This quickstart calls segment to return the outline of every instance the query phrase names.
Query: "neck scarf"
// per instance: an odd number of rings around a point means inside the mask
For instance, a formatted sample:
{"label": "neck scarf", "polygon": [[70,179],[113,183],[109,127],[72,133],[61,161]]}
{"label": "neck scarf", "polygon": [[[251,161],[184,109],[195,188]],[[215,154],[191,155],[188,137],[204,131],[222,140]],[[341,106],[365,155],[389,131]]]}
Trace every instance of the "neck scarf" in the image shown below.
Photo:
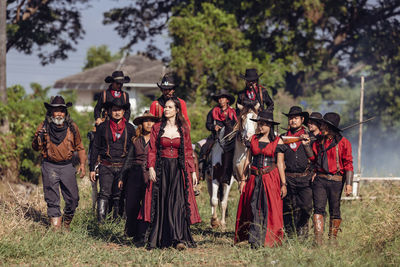
{"label": "neck scarf", "polygon": [[114,142],[121,137],[126,125],[126,119],[124,118],[122,118],[118,123],[116,122],[112,119],[110,119],[110,127],[112,134],[113,140]]}
{"label": "neck scarf", "polygon": [[249,99],[254,101],[256,98],[256,91],[255,93],[254,89],[250,89],[249,91],[247,88],[246,93],[247,98],[249,98]]}
{"label": "neck scarf", "polygon": [[112,90],[111,88],[111,93],[114,98],[120,98],[122,94],[122,91],[120,90]]}
{"label": "neck scarf", "polygon": [[[332,139],[332,143],[325,149],[324,145],[321,139],[318,145],[320,146],[317,156],[317,163],[320,168],[326,173],[329,173],[329,166],[328,162],[327,151],[336,146],[340,141],[342,137],[343,136],[338,136],[338,138],[334,138]],[[326,143],[326,138],[325,141]]]}
{"label": "neck scarf", "polygon": [[228,108],[224,111],[218,106],[214,108],[212,112],[213,118],[215,120],[221,121],[225,121],[226,120],[226,116],[227,114],[231,121],[233,118],[236,122],[237,120],[237,118],[236,113],[234,109],[228,106]]}
{"label": "neck scarf", "polygon": [[64,122],[62,126],[60,127],[58,127],[55,123],[51,122],[49,125],[49,134],[51,142],[57,145],[57,146],[61,143],[62,143],[65,138],[67,134],[68,124]]}
{"label": "neck scarf", "polygon": [[[293,136],[297,137],[303,134],[305,134],[305,131],[303,127],[300,127],[299,131],[298,129],[294,130],[296,132],[292,132],[291,130],[288,131],[287,136]],[[300,146],[302,142],[303,141],[299,141],[294,143],[289,144],[289,146],[295,153],[297,150]]]}

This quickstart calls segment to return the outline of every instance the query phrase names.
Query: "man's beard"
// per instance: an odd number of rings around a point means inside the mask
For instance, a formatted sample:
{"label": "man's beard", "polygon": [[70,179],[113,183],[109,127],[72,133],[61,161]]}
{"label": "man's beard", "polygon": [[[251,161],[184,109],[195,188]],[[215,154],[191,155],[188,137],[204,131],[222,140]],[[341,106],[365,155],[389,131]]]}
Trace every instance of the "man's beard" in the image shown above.
{"label": "man's beard", "polygon": [[65,120],[66,119],[60,116],[56,116],[58,117],[51,117],[52,122],[57,125],[59,126],[63,125],[63,124]]}

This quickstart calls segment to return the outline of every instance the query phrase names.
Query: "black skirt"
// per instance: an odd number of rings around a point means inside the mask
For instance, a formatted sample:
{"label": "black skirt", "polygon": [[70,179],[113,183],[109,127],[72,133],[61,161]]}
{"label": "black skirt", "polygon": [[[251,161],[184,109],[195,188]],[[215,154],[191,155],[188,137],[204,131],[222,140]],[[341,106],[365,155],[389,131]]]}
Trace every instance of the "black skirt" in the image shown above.
{"label": "black skirt", "polygon": [[161,174],[157,178],[157,182],[153,183],[151,225],[148,240],[148,247],[153,248],[157,247],[162,248],[175,246],[179,243],[183,243],[189,247],[194,247],[195,243],[190,232],[190,223],[186,215],[186,206],[184,181],[182,175],[182,171],[179,167],[178,160],[177,158],[161,158]]}

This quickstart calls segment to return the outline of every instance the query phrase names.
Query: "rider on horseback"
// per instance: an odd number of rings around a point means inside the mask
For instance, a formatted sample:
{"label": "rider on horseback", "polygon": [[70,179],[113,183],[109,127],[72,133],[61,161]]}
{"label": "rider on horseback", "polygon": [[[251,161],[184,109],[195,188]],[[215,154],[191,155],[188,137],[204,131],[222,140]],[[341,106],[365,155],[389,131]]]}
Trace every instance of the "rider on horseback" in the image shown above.
{"label": "rider on horseback", "polygon": [[[237,121],[236,113],[234,109],[229,105],[235,102],[234,96],[230,94],[226,89],[222,89],[219,93],[213,96],[213,99],[218,102],[218,105],[213,108],[207,115],[206,128],[213,133],[207,138],[206,143],[202,147],[200,153],[200,160],[204,162],[204,160],[209,153],[216,139],[218,134],[223,127],[224,129],[224,136],[232,132],[233,128]],[[223,148],[225,153],[223,154],[222,159],[223,163],[226,162],[232,162],[233,152],[234,146],[234,142],[231,143]],[[228,164],[223,170],[221,174],[221,182],[229,183],[232,173],[233,168],[232,164]]]}
{"label": "rider on horseback", "polygon": [[236,111],[238,115],[244,107],[252,108],[259,111],[264,110],[266,104],[266,110],[273,112],[274,108],[274,103],[267,91],[264,87],[258,84],[260,78],[262,74],[258,75],[256,69],[246,69],[245,75],[240,75],[246,82],[246,86],[244,90],[243,90],[238,93],[237,104],[237,109]]}

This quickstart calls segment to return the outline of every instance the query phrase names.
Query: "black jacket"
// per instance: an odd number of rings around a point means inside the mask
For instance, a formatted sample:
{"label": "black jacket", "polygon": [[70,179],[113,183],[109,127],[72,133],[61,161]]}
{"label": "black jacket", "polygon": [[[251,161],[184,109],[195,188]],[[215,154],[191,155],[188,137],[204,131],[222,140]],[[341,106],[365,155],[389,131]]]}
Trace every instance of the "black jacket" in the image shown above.
{"label": "black jacket", "polygon": [[[246,94],[246,91],[251,89],[246,88],[238,93],[237,104],[242,104],[240,105],[253,107],[258,103],[256,102],[260,103],[260,110],[267,110],[273,112],[274,108],[274,103],[265,88],[259,85],[258,86],[262,88],[262,97],[263,103],[261,103],[261,98],[259,92],[259,90],[257,90],[256,95],[256,99],[254,100],[249,99]],[[265,107],[266,104],[266,109]]]}
{"label": "black jacket", "polygon": [[[105,91],[106,98],[104,101],[104,91],[102,91],[94,109],[94,119],[96,120],[101,117],[102,117],[102,114],[105,103],[110,102],[114,99],[113,95],[112,95],[110,87],[106,90]],[[124,103],[129,103],[129,95],[126,91],[121,91],[121,97]],[[124,114],[125,120],[129,121],[130,116],[131,112],[130,109],[127,109]]]}

